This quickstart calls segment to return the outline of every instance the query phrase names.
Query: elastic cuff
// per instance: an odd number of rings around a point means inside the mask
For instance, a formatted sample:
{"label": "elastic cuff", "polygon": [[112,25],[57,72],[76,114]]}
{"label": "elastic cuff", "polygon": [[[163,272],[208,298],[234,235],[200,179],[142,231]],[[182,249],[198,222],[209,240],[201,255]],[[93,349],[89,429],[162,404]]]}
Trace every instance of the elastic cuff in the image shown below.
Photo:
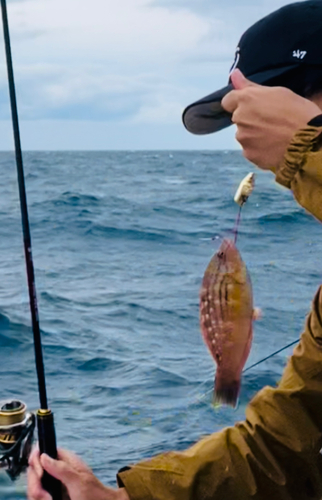
{"label": "elastic cuff", "polygon": [[322,133],[322,126],[318,127],[308,126],[307,127],[298,131],[293,138],[284,157],[284,161],[277,171],[276,177],[276,181],[280,184],[288,188],[290,188],[295,175],[302,167],[306,160],[307,153],[318,150],[317,149],[318,144],[321,143]]}
{"label": "elastic cuff", "polygon": [[311,320],[311,328],[314,339],[319,342],[320,348],[322,344],[322,287],[321,285],[313,301],[313,314]]}
{"label": "elastic cuff", "polygon": [[321,114],[319,115],[318,115],[311,120],[309,121],[307,125],[310,126],[318,127],[322,126],[322,114]]}
{"label": "elastic cuff", "polygon": [[121,484],[126,490],[131,500],[153,500],[153,497],[140,477],[140,475],[136,473],[134,469],[130,469],[125,471],[117,473],[117,480],[119,485]]}

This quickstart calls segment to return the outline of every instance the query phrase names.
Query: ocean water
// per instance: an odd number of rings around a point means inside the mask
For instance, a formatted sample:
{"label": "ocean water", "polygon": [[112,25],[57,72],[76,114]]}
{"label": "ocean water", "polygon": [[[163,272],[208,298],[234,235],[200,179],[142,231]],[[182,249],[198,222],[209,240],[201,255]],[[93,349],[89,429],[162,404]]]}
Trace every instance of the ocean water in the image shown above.
{"label": "ocean water", "polygon": [[[78,452],[104,483],[115,486],[115,473],[123,466],[164,451],[185,449],[202,437],[244,418],[245,407],[255,393],[266,384],[274,385],[280,378],[291,348],[247,372],[243,379],[240,403],[237,410],[223,407],[214,410],[211,401],[215,367],[201,337],[198,319],[198,294],[203,273],[221,238],[231,234],[237,214],[233,196],[241,180],[253,167],[244,160],[240,152],[130,152],[32,152],[24,154],[25,174],[49,401],[55,416],[58,445]],[[243,210],[238,245],[252,278],[255,304],[263,310],[263,319],[255,324],[254,341],[246,367],[298,338],[322,273],[322,243],[321,226],[295,203],[291,193],[275,184],[272,174],[257,171],[256,189]],[[23,251],[16,171],[13,153],[0,153],[0,399],[19,398],[33,411],[39,406]],[[0,499],[25,499],[26,476],[12,484],[3,470],[0,474]]]}

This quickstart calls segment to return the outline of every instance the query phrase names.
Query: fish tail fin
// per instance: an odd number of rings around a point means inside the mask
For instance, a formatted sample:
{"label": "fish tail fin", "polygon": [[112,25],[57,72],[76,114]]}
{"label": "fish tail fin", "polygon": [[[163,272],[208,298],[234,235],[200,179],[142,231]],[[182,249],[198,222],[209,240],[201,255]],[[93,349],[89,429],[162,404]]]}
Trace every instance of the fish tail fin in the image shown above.
{"label": "fish tail fin", "polygon": [[215,384],[214,403],[216,404],[220,403],[221,404],[225,404],[233,407],[233,409],[237,407],[240,389],[241,384],[240,380],[231,381],[227,382],[226,381],[216,377]]}

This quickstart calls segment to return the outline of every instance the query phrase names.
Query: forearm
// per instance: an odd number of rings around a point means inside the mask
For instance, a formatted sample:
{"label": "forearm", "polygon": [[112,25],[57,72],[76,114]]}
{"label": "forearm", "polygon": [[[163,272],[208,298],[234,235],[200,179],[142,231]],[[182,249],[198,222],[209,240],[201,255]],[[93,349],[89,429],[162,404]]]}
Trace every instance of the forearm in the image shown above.
{"label": "forearm", "polygon": [[277,460],[282,460],[286,459],[288,452],[293,459],[297,454],[300,459],[314,462],[317,455],[322,445],[322,295],[322,286],[314,298],[312,310],[306,321],[306,327],[299,343],[288,362],[279,385],[276,389],[266,388],[258,393],[248,407],[246,413],[246,421],[239,425],[248,433],[247,440],[256,438],[256,428],[260,429],[267,447]]}

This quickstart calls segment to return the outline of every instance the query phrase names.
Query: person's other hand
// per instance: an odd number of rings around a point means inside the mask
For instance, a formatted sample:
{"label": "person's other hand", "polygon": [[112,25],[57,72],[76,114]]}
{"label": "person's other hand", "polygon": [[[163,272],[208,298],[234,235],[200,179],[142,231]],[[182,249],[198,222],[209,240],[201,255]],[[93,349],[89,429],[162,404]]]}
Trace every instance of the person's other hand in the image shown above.
{"label": "person's other hand", "polygon": [[237,126],[236,140],[242,145],[244,157],[262,169],[275,169],[281,164],[285,153],[296,131],[307,126],[308,121],[322,113],[321,109],[314,103],[309,100],[299,96],[288,89],[283,87],[271,87],[255,84],[244,77],[240,70],[236,69],[231,76],[232,83],[235,89],[226,95],[221,102],[224,109],[232,114],[232,120]]}
{"label": "person's other hand", "polygon": [[62,500],[130,500],[124,488],[116,490],[104,486],[94,475],[89,467],[79,458],[71,452],[60,449],[58,451],[58,460],[54,460],[44,454],[39,456],[39,450],[34,450],[29,460],[28,477],[28,487],[27,492],[29,500],[52,500],[52,497],[42,488],[41,479],[44,469],[51,475],[62,482],[64,491]]}

